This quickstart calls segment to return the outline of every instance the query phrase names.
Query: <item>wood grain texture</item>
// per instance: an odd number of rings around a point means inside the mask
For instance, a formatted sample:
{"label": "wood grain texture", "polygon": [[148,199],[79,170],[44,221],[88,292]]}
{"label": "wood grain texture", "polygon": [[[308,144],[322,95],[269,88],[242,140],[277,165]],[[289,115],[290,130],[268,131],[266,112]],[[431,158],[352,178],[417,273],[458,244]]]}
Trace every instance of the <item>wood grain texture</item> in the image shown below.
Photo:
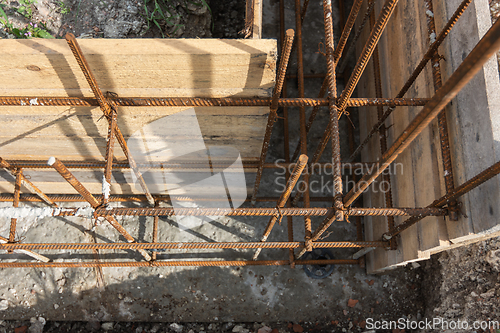
{"label": "wood grain texture", "polygon": [[[129,39],[123,40],[83,39],[78,41],[102,91],[111,91],[123,97],[268,97],[274,87],[276,60],[276,40],[162,39]],[[0,107],[0,156],[6,159],[46,160],[52,156],[65,160],[104,160],[108,125],[99,108],[89,107]],[[200,138],[177,118],[184,112],[193,109],[196,115],[196,122],[206,147],[222,146],[236,148],[243,160],[254,161],[259,158],[269,107],[119,107],[117,125],[127,140],[137,133],[150,144],[158,147],[163,141],[181,145],[187,141]],[[94,96],[72,53],[64,40],[1,40],[2,52],[0,56],[0,96]],[[42,190],[48,193],[74,193],[63,181],[40,179]],[[112,185],[112,193],[138,193],[125,177],[123,184],[116,182]],[[147,126],[162,119],[170,123],[171,130],[142,133]],[[102,177],[86,177],[81,181],[99,194]],[[124,152],[116,146],[114,152],[115,160],[125,160]],[[8,177],[0,181],[0,191],[9,192]]]}

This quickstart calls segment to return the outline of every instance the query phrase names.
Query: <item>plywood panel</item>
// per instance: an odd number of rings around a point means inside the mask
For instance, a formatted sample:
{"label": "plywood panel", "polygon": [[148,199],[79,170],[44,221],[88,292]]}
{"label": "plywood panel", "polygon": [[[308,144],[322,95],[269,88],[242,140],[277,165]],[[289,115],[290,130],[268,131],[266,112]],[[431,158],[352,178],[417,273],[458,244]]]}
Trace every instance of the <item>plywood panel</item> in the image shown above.
{"label": "plywood panel", "polygon": [[[128,39],[124,40],[96,39],[81,39],[79,44],[102,90],[115,92],[121,96],[182,97],[269,96],[275,80],[276,54],[276,40],[227,40],[205,39]],[[66,42],[61,40],[30,39],[32,40],[2,40],[2,52],[0,56],[0,95],[93,96],[91,91]]]}

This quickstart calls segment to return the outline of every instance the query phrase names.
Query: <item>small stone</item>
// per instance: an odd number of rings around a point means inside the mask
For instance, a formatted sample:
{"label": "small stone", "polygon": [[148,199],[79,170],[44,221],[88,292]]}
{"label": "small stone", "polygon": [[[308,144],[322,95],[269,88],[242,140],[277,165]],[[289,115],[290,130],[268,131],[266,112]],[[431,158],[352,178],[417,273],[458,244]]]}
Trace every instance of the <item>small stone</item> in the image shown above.
{"label": "small stone", "polygon": [[492,298],[490,297],[494,297],[495,293],[495,291],[496,290],[492,289],[490,290],[485,293],[481,293],[480,296],[481,297],[487,299]]}
{"label": "small stone", "polygon": [[173,323],[169,325],[170,329],[177,333],[181,333],[183,330],[183,326],[179,324],[175,323]]}
{"label": "small stone", "polygon": [[14,329],[14,333],[26,333],[28,328],[28,326],[20,326],[22,327],[18,327]]}
{"label": "small stone", "polygon": [[58,304],[54,304],[54,309],[56,309],[56,311],[59,307],[59,305]]}
{"label": "small stone", "polygon": [[248,333],[249,331],[249,330],[240,325],[236,325],[232,330],[233,333]]}
{"label": "small stone", "polygon": [[113,322],[106,322],[101,325],[101,328],[106,331],[108,331],[112,330],[114,325]]}
{"label": "small stone", "polygon": [[304,330],[302,326],[298,324],[293,324],[293,326],[292,327],[294,332],[297,333],[302,333]]}
{"label": "small stone", "polygon": [[1,300],[0,303],[0,311],[2,311],[7,310],[9,306],[9,302],[6,300]]}
{"label": "small stone", "polygon": [[267,326],[264,326],[258,329],[258,333],[271,333],[272,331],[272,329],[271,328]]}
{"label": "small stone", "polygon": [[473,297],[478,297],[479,295],[473,291],[472,291],[470,295]]}
{"label": "small stone", "polygon": [[355,306],[359,301],[358,300],[350,299],[348,301],[348,307],[352,307],[351,308]]}

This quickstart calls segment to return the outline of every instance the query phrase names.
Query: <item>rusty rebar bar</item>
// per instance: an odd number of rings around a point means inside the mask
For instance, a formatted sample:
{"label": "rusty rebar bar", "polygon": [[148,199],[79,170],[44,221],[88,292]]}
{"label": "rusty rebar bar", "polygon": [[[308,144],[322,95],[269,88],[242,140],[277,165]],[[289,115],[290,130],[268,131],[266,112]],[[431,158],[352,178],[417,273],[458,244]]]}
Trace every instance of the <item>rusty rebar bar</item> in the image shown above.
{"label": "rusty rebar bar", "polygon": [[107,118],[113,110],[107,102],[106,99],[99,88],[96,80],[89,66],[77,41],[75,37],[72,33],[67,33],[65,36],[67,42],[72,52],[84,75],[93,93],[96,98],[101,109]]}
{"label": "rusty rebar bar", "polygon": [[[28,189],[32,193],[37,195],[41,200],[54,207],[57,207],[57,204],[52,200],[32,183],[23,175],[21,175],[21,181],[22,185]],[[19,166],[13,166],[2,158],[0,156],[0,167],[6,169],[9,173],[10,174],[17,179],[16,170],[16,168],[23,168]]]}
{"label": "rusty rebar bar", "polygon": [[[201,166],[201,162],[184,162],[180,163],[168,162],[157,162],[159,163],[141,164],[137,164],[136,167],[147,167],[151,169],[160,169],[164,170],[181,169],[199,171],[207,170],[207,167]],[[80,161],[76,161],[60,160],[69,169],[101,169],[105,168],[105,161],[94,160]],[[48,169],[50,168],[45,161],[39,160],[9,160],[9,164],[12,168],[35,169]],[[341,162],[341,168],[353,171],[360,169],[376,167],[379,163],[375,162],[359,162],[349,163]],[[296,163],[284,162],[275,162],[273,163],[264,163],[263,169],[292,169]],[[331,163],[317,162],[308,164],[312,172],[317,169],[332,169]],[[127,169],[131,167],[128,162],[115,161],[112,165],[114,169]],[[253,162],[251,161],[247,162],[243,161],[243,169],[254,169],[258,167],[258,161]],[[212,169],[225,169],[232,172],[233,167],[228,167],[226,163],[217,164],[213,162]],[[239,167],[234,167],[234,169],[239,169]]]}
{"label": "rusty rebar bar", "polygon": [[[455,188],[448,193],[442,197],[436,200],[427,207],[432,208],[439,208],[449,204],[454,201],[458,198],[482,184],[500,173],[500,162],[497,162],[490,167],[480,173],[474,177],[467,181],[461,185]],[[424,217],[418,216],[410,218],[394,228],[392,231],[385,234],[383,238],[388,240],[405,230],[419,221]]]}
{"label": "rusty rebar bar", "polygon": [[[158,232],[159,216],[154,216],[153,219],[153,228],[152,243],[157,243],[158,241]],[[157,259],[157,253],[158,252],[154,251],[152,253],[152,259],[153,261]],[[157,201],[155,201],[155,207],[159,207],[159,202]]]}
{"label": "rusty rebar bar", "polygon": [[[163,98],[131,97],[110,97],[106,99],[112,102],[118,107],[167,107],[182,106],[205,107],[213,106],[222,107],[247,106],[270,106],[273,98],[197,98],[185,97],[171,98],[167,97]],[[24,106],[29,105],[33,107],[58,106],[71,106],[80,107],[99,106],[95,98],[79,97],[53,97],[31,96],[2,96],[0,99],[0,106]],[[389,106],[423,106],[429,100],[426,98],[406,98],[388,99],[366,98],[351,98],[347,100],[347,107],[357,107],[378,105]],[[302,106],[311,107],[328,106],[328,99],[322,98],[324,95],[317,98],[278,98],[278,107],[295,107]],[[29,104],[32,100],[37,100],[37,104]]]}
{"label": "rusty rebar bar", "polygon": [[[0,268],[16,268],[27,267],[36,268],[61,267],[72,268],[81,267],[85,268],[100,267],[162,267],[195,266],[212,267],[235,266],[281,266],[290,264],[288,260],[278,260],[256,261],[251,260],[245,261],[228,261],[220,260],[208,261],[210,260],[198,261],[193,260],[187,261],[157,261],[146,262],[125,261],[105,262],[52,262],[0,262]],[[359,260],[349,259],[334,259],[330,260],[300,260],[296,261],[296,265],[335,265],[344,264],[355,265],[359,264]]]}
{"label": "rusty rebar bar", "polygon": [[338,70],[339,73],[343,73],[348,62],[347,61],[350,57],[350,55],[355,51],[357,41],[361,35],[365,26],[368,21],[369,15],[373,11],[375,4],[375,0],[368,0],[367,8],[363,17],[362,21],[359,26],[346,52],[344,57],[340,57],[343,55],[339,55],[339,59],[343,60],[339,63]]}
{"label": "rusty rebar bar", "polygon": [[294,37],[294,31],[291,29],[287,30],[278,70],[275,88],[273,92],[273,96],[271,102],[270,110],[262,147],[254,188],[251,200],[254,205],[255,201],[260,184],[263,170],[263,165],[266,158],[271,136],[272,129],[276,120],[277,116],[278,100],[281,93],[285,78],[286,71]]}
{"label": "rusty rebar bar", "polygon": [[[155,207],[113,208],[106,207],[90,208],[75,207],[67,208],[45,208],[23,207],[19,208],[7,207],[0,209],[2,216],[14,218],[19,217],[54,216],[74,216],[92,218],[96,217],[123,216],[304,216],[308,215],[313,216],[326,216],[335,215],[336,208],[321,208],[317,207],[309,208],[279,208],[274,207],[258,208],[187,208]],[[356,207],[352,208],[344,209],[344,214],[348,216],[385,216],[389,215],[398,216],[411,216],[415,215],[430,216],[444,216],[448,214],[447,209],[435,208],[362,208]]]}
{"label": "rusty rebar bar", "polygon": [[[454,187],[454,183],[453,170],[451,158],[450,145],[447,122],[446,109],[438,115],[438,125],[439,131],[441,152],[446,193],[450,193]],[[426,11],[427,25],[429,37],[429,43],[432,44],[436,34],[436,30],[434,18],[432,0],[424,0]],[[442,85],[442,80],[440,62],[440,57],[436,49],[436,51],[432,57],[431,64],[432,74],[434,86],[434,90],[437,91]],[[449,219],[453,221],[458,221],[458,215],[456,211],[457,203],[458,202],[454,201],[449,203],[448,207],[450,210]]]}
{"label": "rusty rebar bar", "polygon": [[[86,201],[90,204],[93,209],[100,207],[100,203],[71,173],[57,158],[51,157],[48,161],[48,165],[52,166],[78,193],[84,197]],[[108,222],[129,242],[135,242],[134,238],[118,223],[114,217],[111,214],[105,217]],[[140,250],[141,255],[147,260],[151,260],[151,257],[144,250]]]}
{"label": "rusty rebar bar", "polygon": [[[299,98],[304,98],[304,77],[303,50],[301,10],[301,0],[295,0],[295,16],[296,36],[297,64],[297,81]],[[299,109],[299,122],[300,144],[300,148],[301,156],[307,156],[307,142],[306,119],[305,107],[301,106]],[[310,207],[309,184],[309,172],[307,169],[303,176],[303,182],[305,186],[305,190],[303,193],[303,207],[308,208]],[[305,214],[304,218],[305,240],[309,239],[312,229],[311,218]]]}
{"label": "rusty rebar bar", "polygon": [[[348,39],[352,29],[353,28],[359,12],[362,4],[364,0],[354,0],[350,13],[344,27],[336,49],[334,55],[335,62],[338,63]],[[339,4],[340,6],[340,1]]]}
{"label": "rusty rebar bar", "polygon": [[[155,201],[167,202],[172,200],[188,202],[197,201],[203,202],[204,201],[219,201],[219,199],[215,199],[211,197],[194,197],[180,196],[158,195],[154,196]],[[147,198],[143,195],[135,195],[132,194],[128,195],[111,195],[109,198],[109,202],[147,202]],[[56,202],[84,202],[85,200],[80,194],[51,194],[48,195],[50,199]],[[44,202],[38,197],[31,194],[20,194],[20,202]],[[14,199],[13,194],[7,193],[3,194],[0,194],[0,202],[13,202]],[[331,197],[310,197],[310,202],[332,202]],[[280,197],[257,197],[256,202],[276,202]],[[102,194],[93,194],[95,198],[101,202],[102,200]],[[249,198],[244,202],[249,203]]]}
{"label": "rusty rebar bar", "polygon": [[336,103],[341,116],[347,106],[346,102],[351,96],[365,68],[372,54],[374,49],[378,42],[399,0],[386,0],[383,6],[376,22],[364,47],[352,73],[344,89]]}
{"label": "rusty rebar bar", "polygon": [[107,204],[108,200],[109,199],[112,173],[113,156],[114,146],[115,131],[116,127],[117,115],[115,111],[112,111],[108,120],[108,132],[106,146],[105,166],[104,175],[102,183],[103,204]]}
{"label": "rusty rebar bar", "polygon": [[[376,46],[373,53],[374,81],[375,89],[375,93],[377,98],[382,98],[382,87],[380,66],[379,51],[378,46]],[[383,183],[387,184],[388,188],[384,192],[385,205],[389,208],[393,207],[392,192],[391,179],[389,174],[385,173],[382,175]],[[382,125],[379,131],[379,141],[381,154],[385,153],[387,149],[387,130],[385,126],[386,125]],[[395,225],[394,216],[386,216],[389,231],[393,229]],[[377,116],[379,121],[383,115],[383,106],[377,106]],[[370,27],[373,28],[375,21],[375,13],[372,11],[370,15]],[[396,243],[393,238],[390,243],[390,247],[392,250],[396,250]]]}
{"label": "rusty rebar bar", "polygon": [[363,192],[396,158],[428,125],[458,93],[477,73],[481,69],[483,64],[491,57],[500,46],[500,21],[497,21],[489,30],[474,48],[462,63],[442,87],[435,94],[393,144],[383,155],[380,163],[380,168],[373,172],[369,171],[358,181],[344,199],[344,204],[349,207]]}
{"label": "rusty rebar bar", "polygon": [[[432,59],[436,52],[455,24],[462,15],[471,2],[473,0],[463,0],[443,29],[440,34],[432,44],[424,55],[419,63],[397,95],[396,98],[402,98],[413,84],[424,68],[427,63]],[[379,129],[385,121],[392,113],[395,109],[395,107],[389,107],[384,113],[383,117],[374,125],[364,140],[347,160],[348,161],[353,161],[357,155],[361,152],[364,147],[369,141],[373,135],[379,131]]]}
{"label": "rusty rebar bar", "polygon": [[[15,175],[16,175],[14,193],[13,207],[17,208],[18,206],[19,208],[19,202],[21,187],[21,181],[23,176],[22,169],[17,169]],[[17,218],[11,218],[9,237],[8,241],[11,243],[15,242],[16,231],[17,223]]]}
{"label": "rusty rebar bar", "polygon": [[[45,262],[50,262],[50,259],[46,257],[35,252],[28,250],[20,249],[18,250],[12,250],[13,252],[22,253],[40,261]],[[4,244],[9,243],[9,239],[0,236],[0,244]],[[17,243],[12,243],[15,244]]]}
{"label": "rusty rebar bar", "polygon": [[[290,150],[289,127],[288,107],[284,106],[283,109],[283,124],[284,146],[285,163],[290,163]],[[279,14],[280,34],[281,48],[283,48],[285,39],[285,17],[284,10],[285,12],[284,0],[279,0]],[[294,242],[293,217],[287,215],[287,230],[288,242]],[[289,260],[291,269],[295,267],[294,259],[295,261],[294,253],[294,249],[289,249]],[[285,80],[283,85],[282,92],[282,97],[287,98],[287,81]],[[290,173],[289,168],[286,168],[285,175],[287,182],[290,178]],[[287,199],[287,207],[291,207],[291,202]],[[305,11],[301,15],[303,21],[305,15]],[[304,4],[304,10],[307,10],[307,4]]]}
{"label": "rusty rebar bar", "polygon": [[324,19],[325,31],[326,50],[327,70],[329,75],[327,76],[328,82],[328,93],[330,101],[329,105],[330,117],[329,121],[330,125],[330,131],[332,150],[333,184],[333,203],[336,210],[336,219],[339,221],[343,220],[343,208],[342,195],[343,191],[341,161],[339,125],[339,114],[341,111],[333,101],[337,97],[336,76],[336,63],[337,61],[334,57],[334,43],[333,30],[332,13],[331,0],[323,0]]}
{"label": "rusty rebar bar", "polygon": [[[287,182],[285,190],[282,193],[277,203],[276,208],[278,212],[284,207],[291,193],[302,173],[307,164],[308,159],[306,155],[301,155],[299,158],[299,162],[296,166]],[[276,222],[279,217],[279,223],[281,223],[281,215],[274,215],[270,219],[261,238],[260,242],[265,242],[269,236]],[[256,260],[261,251],[261,248],[258,248],[253,256],[253,260]]]}
{"label": "rusty rebar bar", "polygon": [[[154,243],[10,243],[0,244],[0,250],[90,250],[94,249],[99,250],[153,250],[157,249],[170,250],[203,249],[211,250],[218,249],[256,249],[260,248],[273,249],[299,248],[305,244],[302,242],[268,242],[264,243],[258,242],[166,242],[158,243]],[[311,245],[315,248],[354,248],[377,247],[386,247],[388,242],[382,241],[369,241],[365,242],[351,241],[343,241],[339,242],[315,242]]]}

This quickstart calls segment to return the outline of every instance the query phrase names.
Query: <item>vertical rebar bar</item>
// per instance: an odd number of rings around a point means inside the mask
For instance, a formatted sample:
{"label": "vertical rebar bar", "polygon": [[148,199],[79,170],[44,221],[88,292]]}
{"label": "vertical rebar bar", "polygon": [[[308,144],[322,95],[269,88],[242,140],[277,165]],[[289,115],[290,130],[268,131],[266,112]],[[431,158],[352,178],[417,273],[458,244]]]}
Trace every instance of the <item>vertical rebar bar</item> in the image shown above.
{"label": "vertical rebar bar", "polygon": [[329,103],[332,152],[333,184],[334,207],[337,209],[336,214],[336,220],[343,220],[343,215],[342,210],[343,206],[342,199],[343,186],[342,181],[341,158],[340,148],[339,121],[339,110],[334,102],[337,96],[336,79],[336,62],[334,56],[334,47],[333,30],[332,13],[331,0],[323,0],[324,17],[325,33],[326,49],[328,89]]}
{"label": "vertical rebar bar", "polygon": [[[284,106],[283,109],[283,121],[284,143],[284,147],[285,163],[290,163],[290,149],[289,130],[289,126],[288,107]],[[280,35],[280,40],[281,44],[280,47],[282,50],[284,46],[285,36],[285,22],[284,18],[285,14],[284,4],[284,0],[280,0],[279,5],[279,13]],[[288,241],[292,243],[294,239],[293,232],[293,216],[287,216],[287,225]],[[294,249],[289,249],[289,259],[291,268],[295,268],[294,257]],[[286,79],[283,84],[282,93],[282,97],[287,98],[287,84]],[[287,180],[290,179],[290,175],[289,168],[286,168],[285,176]],[[287,207],[291,207],[291,202],[287,199]],[[301,16],[303,21],[305,13],[304,10]],[[304,9],[307,9],[306,2],[304,5]]]}
{"label": "vertical rebar bar", "polygon": [[[298,160],[298,162],[295,166],[290,177],[287,182],[285,190],[282,193],[277,203],[278,210],[284,207],[291,193],[302,173],[307,164],[308,159],[306,155],[301,155]],[[271,217],[260,241],[265,243],[275,224],[279,217],[275,215],[276,216]],[[253,256],[253,260],[256,260],[262,249],[258,248]]]}
{"label": "vertical rebar bar", "polygon": [[[296,36],[295,42],[297,54],[297,76],[298,92],[299,98],[303,98],[305,94],[304,91],[304,80],[303,57],[302,31],[301,8],[301,0],[295,0],[295,14]],[[300,145],[301,156],[307,156],[307,144],[306,121],[305,107],[300,105],[299,110]],[[306,164],[305,172],[303,175],[303,182],[305,186],[305,189],[303,193],[303,205],[306,209],[310,207],[309,187],[309,171]],[[312,232],[311,216],[304,216],[305,240],[309,240]]]}
{"label": "vertical rebar bar", "polygon": [[[379,51],[378,46],[376,46],[373,53],[374,78],[375,92],[377,98],[382,98],[382,87],[380,66]],[[386,173],[382,174],[383,183],[387,184],[388,188],[384,192],[385,203],[386,207],[391,208],[393,207],[392,193],[392,189],[390,175]],[[379,134],[380,150],[382,155],[387,149],[387,130],[384,124],[380,127]],[[387,216],[387,220],[388,230],[391,231],[395,225],[395,221],[393,216]],[[383,115],[383,106],[377,106],[377,116],[379,121]],[[375,22],[375,15],[373,11],[370,15],[370,25],[373,29]],[[395,251],[396,248],[395,239],[392,239],[390,243],[390,248]]]}
{"label": "vertical rebar bar", "polygon": [[[15,173],[16,177],[15,183],[14,194],[13,207],[19,207],[19,202],[21,187],[21,180],[23,176],[22,169],[18,168]],[[15,242],[16,230],[17,222],[17,218],[11,218],[10,228],[9,239],[8,241],[11,243]]]}
{"label": "vertical rebar bar", "polygon": [[281,93],[285,78],[286,71],[291,50],[293,44],[294,32],[292,29],[287,30],[278,70],[275,88],[273,92],[272,100],[262,147],[254,188],[251,201],[253,205],[255,205],[257,193],[259,188],[263,170],[263,165],[265,161],[270,141],[272,129],[276,120],[277,116],[278,100]]}
{"label": "vertical rebar bar", "polygon": [[107,138],[105,168],[102,188],[103,196],[103,204],[107,204],[109,199],[112,173],[113,156],[114,146],[114,141],[116,125],[117,116],[116,112],[112,111],[108,120],[108,133]]}
{"label": "vertical rebar bar", "polygon": [[[450,193],[454,187],[454,183],[453,170],[451,158],[450,145],[448,133],[446,110],[443,110],[438,116],[438,124],[440,139],[440,143],[445,185],[446,193]],[[437,50],[432,57],[431,64],[432,73],[434,86],[434,90],[437,91],[442,85],[442,80],[440,64],[440,57]],[[432,0],[424,0],[427,16],[427,24],[430,43],[431,45],[433,43],[433,39],[436,35],[436,31],[433,10]],[[448,206],[449,210],[449,219],[453,221],[458,221],[458,215],[456,211],[457,203],[456,201],[451,201]]]}
{"label": "vertical rebar bar", "polygon": [[[154,216],[153,219],[153,229],[152,242],[154,243],[158,242],[158,232],[159,216]],[[154,251],[153,249],[152,255],[152,259],[153,261],[157,259],[157,251]],[[155,202],[155,207],[159,207],[159,201]]]}
{"label": "vertical rebar bar", "polygon": [[337,102],[340,115],[345,111],[347,101],[351,96],[370,58],[372,53],[380,38],[399,0],[386,0],[382,8],[376,23],[375,24],[356,64],[354,69],[346,85]]}

